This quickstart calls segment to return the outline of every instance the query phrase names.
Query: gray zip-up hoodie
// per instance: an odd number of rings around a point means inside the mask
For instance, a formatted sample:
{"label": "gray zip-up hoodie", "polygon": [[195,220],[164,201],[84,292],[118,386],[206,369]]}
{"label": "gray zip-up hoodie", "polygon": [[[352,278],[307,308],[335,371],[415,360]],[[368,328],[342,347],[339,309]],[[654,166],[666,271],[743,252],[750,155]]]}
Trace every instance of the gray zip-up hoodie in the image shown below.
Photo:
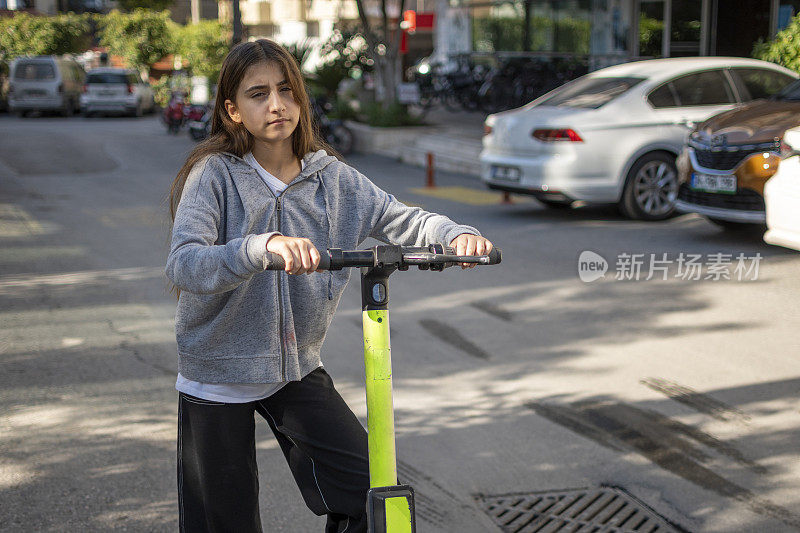
{"label": "gray zip-up hoodie", "polygon": [[208,156],[193,167],[187,179],[173,225],[171,246],[165,274],[181,290],[175,321],[180,373],[191,380],[209,383],[269,383],[300,379],[320,365],[320,349],[351,270],[291,276],[282,271],[266,271],[266,242],[273,234],[308,238],[320,251],[328,248],[355,249],[368,237],[391,243],[420,246],[435,242],[448,243],[461,233],[479,234],[475,228],[456,224],[446,217],[406,206],[351,167],[321,151],[304,156],[305,167],[277,199],[250,164],[229,152]]}

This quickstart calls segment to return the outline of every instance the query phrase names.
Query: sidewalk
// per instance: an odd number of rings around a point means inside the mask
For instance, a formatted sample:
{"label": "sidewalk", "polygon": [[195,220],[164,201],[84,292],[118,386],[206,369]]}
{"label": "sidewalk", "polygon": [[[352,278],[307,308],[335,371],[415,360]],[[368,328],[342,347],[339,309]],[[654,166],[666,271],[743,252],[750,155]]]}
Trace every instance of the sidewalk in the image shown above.
{"label": "sidewalk", "polygon": [[486,114],[479,112],[450,112],[440,107],[429,110],[424,118],[429,126],[402,128],[386,128],[378,130],[357,124],[350,124],[356,136],[356,150],[366,153],[375,153],[395,157],[405,163],[422,167],[426,167],[428,154],[432,154],[435,169],[454,172],[476,177],[480,175],[479,155],[482,147],[483,124]]}

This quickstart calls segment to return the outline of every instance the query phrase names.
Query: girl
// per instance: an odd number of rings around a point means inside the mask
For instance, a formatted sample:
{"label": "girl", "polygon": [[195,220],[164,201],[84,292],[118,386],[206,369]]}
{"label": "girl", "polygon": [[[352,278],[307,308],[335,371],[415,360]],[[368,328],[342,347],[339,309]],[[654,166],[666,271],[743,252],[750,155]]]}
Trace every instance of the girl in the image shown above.
{"label": "girl", "polygon": [[[354,249],[370,236],[384,241],[419,246],[434,242],[449,243],[460,254],[478,255],[490,252],[492,245],[473,228],[456,224],[445,217],[403,205],[354,169],[332,156],[313,128],[308,96],[297,64],[287,51],[268,39],[238,44],[227,56],[221,69],[210,137],[192,152],[171,187],[172,241],[165,272],[179,292],[175,324],[179,355],[178,474],[180,531],[212,531],[261,532],[254,434],[254,412],[262,416],[275,434],[307,506],[318,515],[327,514],[326,532],[366,532],[365,504],[369,481],[366,432],[334,387],[320,360],[320,348],[348,278],[349,270],[315,273],[322,248]],[[286,272],[264,271],[267,251],[283,256]]]}

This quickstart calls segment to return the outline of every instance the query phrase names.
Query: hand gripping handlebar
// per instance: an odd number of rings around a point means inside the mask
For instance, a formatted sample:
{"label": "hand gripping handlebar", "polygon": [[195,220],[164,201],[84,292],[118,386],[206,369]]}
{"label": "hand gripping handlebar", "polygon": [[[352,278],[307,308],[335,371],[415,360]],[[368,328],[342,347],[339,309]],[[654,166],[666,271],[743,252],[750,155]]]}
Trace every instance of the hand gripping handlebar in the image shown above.
{"label": "hand gripping handlebar", "polygon": [[[395,268],[399,270],[406,270],[411,266],[418,266],[420,270],[431,270],[440,271],[448,267],[463,263],[471,263],[487,265],[500,264],[502,255],[500,249],[494,248],[488,255],[474,256],[455,255],[455,249],[438,244],[433,244],[426,247],[407,247],[396,245],[379,245],[369,249],[348,251],[332,248],[322,252],[318,270],[339,270],[343,268],[362,267]],[[284,260],[280,255],[267,252],[267,270],[285,270]]]}

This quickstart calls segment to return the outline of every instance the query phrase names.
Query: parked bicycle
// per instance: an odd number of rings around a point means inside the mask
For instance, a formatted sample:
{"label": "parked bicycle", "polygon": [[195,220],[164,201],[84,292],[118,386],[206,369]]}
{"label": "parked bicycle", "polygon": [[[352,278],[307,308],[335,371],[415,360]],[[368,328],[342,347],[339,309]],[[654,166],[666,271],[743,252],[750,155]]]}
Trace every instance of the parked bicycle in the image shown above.
{"label": "parked bicycle", "polygon": [[314,118],[319,127],[320,133],[327,143],[333,147],[340,154],[344,156],[349,154],[353,151],[355,140],[353,132],[345,125],[343,120],[339,119],[332,119],[328,115],[334,107],[327,100],[322,97],[311,97],[311,107],[314,114]]}

